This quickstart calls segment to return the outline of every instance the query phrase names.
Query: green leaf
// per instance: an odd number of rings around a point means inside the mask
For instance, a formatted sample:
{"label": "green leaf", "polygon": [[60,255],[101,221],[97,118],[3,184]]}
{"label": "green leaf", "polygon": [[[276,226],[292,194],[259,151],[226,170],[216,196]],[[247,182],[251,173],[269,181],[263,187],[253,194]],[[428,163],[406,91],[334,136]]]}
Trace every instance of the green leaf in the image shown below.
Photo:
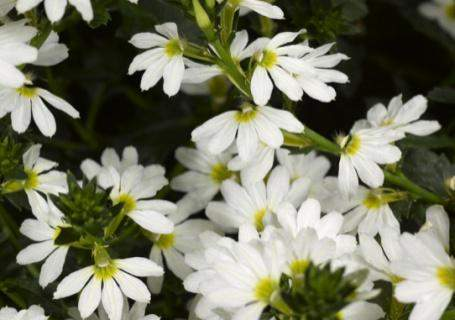
{"label": "green leaf", "polygon": [[455,104],[455,89],[447,87],[437,87],[435,88],[429,92],[428,97],[431,100],[442,103],[447,104]]}

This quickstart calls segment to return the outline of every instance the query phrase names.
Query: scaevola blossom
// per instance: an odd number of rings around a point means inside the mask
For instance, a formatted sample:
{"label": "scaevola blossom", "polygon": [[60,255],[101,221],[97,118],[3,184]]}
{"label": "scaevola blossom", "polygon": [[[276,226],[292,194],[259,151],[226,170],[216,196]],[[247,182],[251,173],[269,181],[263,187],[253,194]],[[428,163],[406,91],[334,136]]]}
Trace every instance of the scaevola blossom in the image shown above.
{"label": "scaevola blossom", "polygon": [[135,165],[128,168],[120,175],[113,167],[109,167],[109,170],[113,184],[110,197],[115,204],[123,203],[123,206],[121,214],[125,215],[146,230],[153,233],[168,234],[172,232],[174,228],[173,223],[166,216],[176,210],[176,205],[171,202],[164,200],[151,200],[161,188],[169,182],[164,176],[164,169],[160,166],[150,166],[145,168],[139,165]]}
{"label": "scaevola blossom", "polygon": [[261,107],[245,104],[240,111],[227,111],[207,121],[192,132],[192,140],[195,142],[205,142],[207,146],[207,150],[213,154],[218,154],[228,149],[235,139],[239,156],[245,161],[251,160],[257,150],[259,142],[273,148],[278,148],[283,144],[284,140],[283,135],[280,129],[296,133],[301,133],[304,129],[303,124],[289,112],[284,110],[280,110],[266,106]]}
{"label": "scaevola blossom", "polygon": [[209,218],[222,229],[229,232],[235,231],[243,225],[248,225],[252,226],[259,231],[263,231],[266,225],[271,224],[274,218],[274,214],[283,202],[293,200],[288,198],[288,193],[290,185],[290,180],[288,172],[285,168],[278,166],[271,173],[266,185],[263,181],[252,184],[241,186],[235,182],[228,180],[222,183],[221,192],[225,202],[217,201],[210,202],[206,209],[206,213]]}
{"label": "scaevola blossom", "polygon": [[418,9],[420,13],[424,16],[429,19],[434,20],[448,33],[455,39],[455,3],[451,0],[432,0],[421,4]]}
{"label": "scaevola blossom", "polygon": [[367,121],[371,126],[376,128],[383,127],[390,128],[404,134],[408,133],[419,136],[424,136],[429,135],[439,130],[441,127],[438,121],[419,120],[420,118],[426,110],[428,105],[428,100],[419,94],[403,104],[402,95],[395,96],[397,97],[392,98],[387,107],[387,109],[381,102],[375,105],[367,112]]}
{"label": "scaevola blossom", "polygon": [[278,162],[287,169],[290,175],[292,183],[289,193],[291,194],[290,198],[294,198],[300,195],[301,199],[296,199],[295,202],[299,204],[303,202],[307,196],[312,197],[317,194],[323,181],[323,179],[330,169],[330,162],[326,157],[317,155],[317,152],[312,151],[307,154],[292,154],[288,149],[278,149],[276,153]]}
{"label": "scaevola blossom", "polygon": [[27,309],[19,310],[19,311],[14,308],[8,307],[4,307],[0,309],[0,320],[47,320],[49,317],[44,314],[44,310],[41,306],[33,305]]}
{"label": "scaevola blossom", "polygon": [[390,192],[386,190],[378,189],[368,189],[363,187],[359,187],[356,194],[352,197],[349,205],[345,207],[345,199],[339,197],[340,207],[344,207],[345,211],[342,211],[345,216],[343,227],[343,232],[353,232],[364,233],[374,237],[379,231],[385,228],[390,228],[399,233],[400,227],[399,223],[389,205],[389,203],[399,200],[403,198],[403,194],[396,192]]}
{"label": "scaevola blossom", "polygon": [[[228,0],[226,4],[240,10],[241,14],[244,14],[251,10],[255,12],[260,15],[273,19],[284,19],[284,14],[282,10],[277,6],[271,4],[266,1],[262,0]],[[222,2],[222,0],[217,0],[218,2]]]}
{"label": "scaevola blossom", "polygon": [[179,175],[172,179],[170,185],[173,190],[184,192],[193,199],[200,201],[203,207],[219,192],[222,182],[228,179],[236,179],[235,173],[228,169],[227,165],[232,157],[231,152],[223,152],[217,155],[213,155],[204,150],[200,145],[196,145],[196,149],[185,147],[178,148],[175,153],[175,157],[183,166],[189,170]]}
{"label": "scaevola blossom", "polygon": [[340,139],[339,144],[342,149],[342,153],[340,158],[338,176],[340,189],[345,196],[352,195],[355,193],[359,185],[359,179],[371,188],[377,188],[383,185],[384,181],[384,174],[379,165],[395,163],[401,158],[401,152],[399,148],[390,143],[401,139],[403,135],[393,130],[387,128],[359,129],[354,127],[351,131],[350,135]]}
{"label": "scaevola blossom", "polygon": [[183,44],[179,37],[176,24],[170,22],[159,25],[155,25],[155,30],[159,33],[138,33],[131,38],[130,43],[138,49],[148,49],[135,57],[129,67],[128,74],[132,74],[138,71],[145,70],[140,83],[141,90],[147,90],[155,86],[158,81],[163,77],[163,90],[169,96],[175,95],[179,90],[181,85],[185,70],[183,55]]}
{"label": "scaevola blossom", "polygon": [[112,260],[108,257],[98,262],[94,265],[86,267],[72,273],[63,279],[59,284],[54,294],[54,299],[59,299],[71,296],[80,292],[78,307],[81,317],[84,319],[88,317],[94,312],[101,302],[108,316],[109,320],[122,320],[122,315],[124,296],[129,298],[138,302],[149,303],[151,296],[145,284],[135,277],[161,276],[163,273],[163,269],[150,260],[138,257],[125,259],[118,259]]}
{"label": "scaevola blossom", "polygon": [[[145,315],[146,311],[147,303],[135,302],[131,308],[129,308],[128,300],[125,297],[123,304],[123,310],[121,320],[158,320],[161,318],[156,315],[151,314],[149,315]],[[79,312],[77,308],[70,308],[68,313],[71,318],[66,320],[109,320],[109,318],[101,303],[98,309],[98,314],[93,313],[89,318],[82,319]]]}
{"label": "scaevola blossom", "polygon": [[27,237],[35,242],[19,252],[17,256],[17,262],[22,265],[25,265],[38,262],[46,259],[41,269],[39,279],[39,283],[43,288],[58,278],[62,272],[67,253],[69,249],[69,245],[59,245],[54,242],[59,235],[62,229],[69,226],[63,220],[64,214],[48,199],[47,205],[44,202],[42,206],[37,206],[32,209],[35,215],[41,219],[26,219],[22,224],[20,228],[20,232]]}
{"label": "scaevola blossom", "polygon": [[[292,237],[297,238],[302,230],[311,229],[315,232],[314,236],[311,234],[306,234],[305,238],[309,238],[305,241],[300,239],[302,245],[309,241],[308,239],[316,238],[321,240],[326,239],[332,240],[321,244],[322,247],[316,250],[316,254],[320,254],[319,258],[324,255],[325,259],[330,259],[338,257],[348,253],[352,253],[356,248],[357,243],[355,237],[351,235],[342,234],[343,216],[337,212],[331,212],[321,217],[321,207],[318,201],[310,198],[303,202],[298,211],[289,203],[283,203],[277,211],[277,216],[279,224],[284,231],[283,233]],[[323,247],[331,246],[330,242],[333,242],[333,246],[329,250],[324,253]],[[322,262],[321,258],[317,261]]]}
{"label": "scaevola blossom", "polygon": [[46,205],[46,202],[43,197],[39,192],[46,194],[53,194],[66,193],[68,189],[66,179],[66,174],[52,169],[59,165],[57,163],[40,157],[41,145],[37,144],[30,147],[23,155],[23,165],[27,178],[23,183],[24,191],[25,191],[31,208],[38,219],[42,218],[38,215],[39,210],[33,210],[35,208],[39,208]]}
{"label": "scaevola blossom", "polygon": [[59,42],[59,37],[57,33],[53,31],[51,32],[45,41],[41,46],[38,51],[38,56],[36,60],[31,64],[39,66],[52,66],[58,64],[64,60],[69,57],[68,51],[68,47],[64,44]]}
{"label": "scaevola blossom", "polygon": [[[37,34],[37,29],[26,25],[26,20],[24,19],[18,21],[5,23],[0,28],[0,86],[12,88],[18,88],[24,85],[27,81],[26,77],[16,66],[35,61],[38,55],[38,50],[27,43]],[[2,109],[8,108],[5,98],[1,97],[0,101],[4,102],[0,106],[0,116],[4,115]],[[11,100],[9,104],[13,103]]]}
{"label": "scaevola blossom", "polygon": [[66,8],[68,3],[72,5],[81,15],[85,21],[91,21],[94,15],[92,7],[90,0],[62,0],[58,1],[46,0],[17,0],[16,7],[17,11],[22,14],[34,8],[42,2],[44,2],[44,8],[48,19],[53,23],[57,22],[63,18]]}
{"label": "scaevola blossom", "polygon": [[[444,222],[448,221],[447,214],[442,207],[435,207],[430,215],[434,222],[429,222],[430,226],[426,226],[423,231],[416,234],[405,233],[401,236],[400,241],[404,254],[401,260],[393,261],[391,265],[392,272],[404,280],[397,283],[394,293],[395,297],[402,303],[414,303],[415,305],[409,317],[410,320],[439,320],[451,300],[455,289],[455,262],[454,257],[450,256],[445,249],[445,245],[437,234],[448,232],[448,226],[443,226],[438,222]],[[428,228],[435,228],[440,230],[433,232],[428,232]],[[443,238],[448,238],[450,234],[446,233]]]}
{"label": "scaevola blossom", "polygon": [[56,109],[64,112],[73,118],[79,118],[79,112],[67,102],[48,91],[38,87],[25,86],[18,88],[6,88],[0,89],[0,118],[9,113],[11,114],[11,123],[13,130],[19,133],[24,133],[29,127],[32,117],[36,125],[42,134],[48,137],[52,137],[56,132],[56,122],[54,117],[48,108],[45,103],[46,102]]}
{"label": "scaevola blossom", "polygon": [[368,302],[364,301],[355,301],[347,306],[337,313],[337,319],[342,320],[375,320],[382,319],[385,315],[385,314],[381,307],[373,303]]}
{"label": "scaevola blossom", "polygon": [[80,168],[84,175],[90,180],[102,174],[104,176],[100,179],[101,181],[102,187],[106,188],[112,186],[113,181],[109,180],[108,169],[109,167],[113,167],[120,175],[128,168],[135,165],[139,165],[138,160],[139,156],[137,151],[135,147],[131,146],[128,146],[123,149],[121,157],[113,148],[106,148],[103,152],[99,163],[92,159],[85,159],[81,164]]}
{"label": "scaevola blossom", "polygon": [[[303,90],[293,75],[303,71],[304,67],[298,57],[305,53],[314,50],[305,44],[287,45],[295,40],[302,32],[284,32],[278,34],[268,41],[265,42],[263,46],[254,56],[257,62],[251,80],[251,92],[256,104],[262,106],[267,104],[271,97],[274,85],[292,100],[297,101],[301,99],[303,94]],[[274,82],[270,79],[271,76]]]}
{"label": "scaevola blossom", "polygon": [[0,18],[5,16],[15,7],[16,1],[17,0],[0,0]]}
{"label": "scaevola blossom", "polygon": [[[169,218],[174,224],[174,231],[169,234],[150,234],[149,238],[154,242],[150,254],[150,259],[163,267],[163,256],[166,265],[177,277],[183,280],[193,271],[185,262],[184,254],[203,248],[199,236],[202,232],[215,231],[216,229],[213,223],[207,220],[201,219],[185,219],[192,213],[193,209],[183,202],[177,202],[178,210],[170,214]],[[162,287],[163,277],[149,277],[147,282],[151,292],[156,294],[160,293]],[[187,211],[186,213],[181,211]]]}

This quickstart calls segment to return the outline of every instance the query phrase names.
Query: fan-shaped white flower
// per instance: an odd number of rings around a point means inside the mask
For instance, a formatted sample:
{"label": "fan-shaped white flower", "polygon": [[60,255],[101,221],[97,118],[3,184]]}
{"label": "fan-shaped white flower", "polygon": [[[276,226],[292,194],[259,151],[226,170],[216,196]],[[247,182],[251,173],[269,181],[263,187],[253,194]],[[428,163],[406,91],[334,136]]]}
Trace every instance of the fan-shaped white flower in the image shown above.
{"label": "fan-shaped white flower", "polygon": [[[277,6],[271,4],[266,1],[262,0],[228,0],[226,5],[229,5],[240,10],[241,14],[244,14],[250,10],[255,12],[263,16],[273,19],[284,19],[284,14],[282,10]],[[222,2],[222,0],[217,0],[218,2]]]}
{"label": "fan-shaped white flower", "polygon": [[60,282],[54,294],[54,299],[59,299],[71,296],[81,291],[79,298],[78,308],[82,318],[87,318],[94,312],[101,302],[110,320],[121,320],[124,299],[123,295],[138,302],[149,303],[151,296],[145,284],[135,277],[161,276],[163,273],[163,269],[155,263],[147,259],[138,257],[125,259],[118,259],[112,260],[108,257],[97,264],[83,268],[70,274]]}
{"label": "fan-shaped white flower", "polygon": [[138,71],[145,70],[141,82],[141,90],[147,90],[156,85],[159,80],[163,77],[163,90],[169,96],[173,96],[179,91],[182,81],[185,69],[183,57],[183,45],[179,37],[176,23],[164,23],[166,24],[156,25],[155,30],[159,33],[138,33],[131,38],[130,43],[140,49],[146,49],[148,50],[136,56],[133,60],[129,67],[128,74],[132,74]]}
{"label": "fan-shaped white flower", "polygon": [[91,21],[94,15],[92,7],[90,0],[62,0],[58,1],[46,0],[17,0],[16,7],[17,11],[22,14],[34,8],[42,2],[44,2],[44,8],[47,16],[50,21],[54,23],[62,19],[64,15],[68,2],[81,14],[82,18],[86,21]]}
{"label": "fan-shaped white flower", "polygon": [[452,0],[433,0],[421,4],[419,7],[419,11],[421,14],[429,19],[435,20],[440,26],[454,38],[455,38],[455,5]]}
{"label": "fan-shaped white flower", "polygon": [[378,103],[369,110],[367,114],[367,120],[370,125],[375,128],[384,127],[390,128],[404,134],[408,133],[420,136],[430,135],[440,129],[441,127],[438,121],[419,120],[419,119],[427,109],[428,102],[426,98],[420,95],[415,96],[404,104],[402,100],[402,95],[399,95],[391,99],[391,100],[386,108],[382,103]]}
{"label": "fan-shaped white flower", "polygon": [[[104,169],[106,172],[108,167],[113,167],[120,175],[128,168],[135,165],[139,165],[138,160],[139,156],[137,151],[135,147],[131,146],[126,146],[123,150],[121,158],[113,148],[106,148],[103,152],[101,156],[101,164],[91,159],[87,159],[82,162],[80,168],[84,175],[90,180],[98,176]],[[113,181],[109,181],[109,175],[108,175],[100,179],[102,183],[102,187],[106,188],[112,186]]]}
{"label": "fan-shaped white flower", "polygon": [[382,186],[384,181],[384,174],[382,170],[379,166],[381,164],[389,164],[397,162],[401,157],[401,152],[399,148],[391,144],[393,142],[403,137],[403,135],[387,128],[369,129],[361,129],[353,128],[350,135],[341,139],[340,144],[342,148],[342,153],[340,159],[338,176],[340,189],[344,195],[353,195],[357,190],[359,183],[359,179],[372,188],[376,188]]}
{"label": "fan-shaped white flower", "polygon": [[[121,320],[158,320],[161,318],[156,315],[151,314],[149,315],[145,315],[147,303],[135,302],[130,310],[128,300],[124,298],[123,306],[123,310]],[[109,320],[109,318],[101,303],[98,309],[98,315],[94,314],[84,320]],[[66,320],[83,320],[81,317],[79,312],[77,308],[70,308],[68,311],[69,316],[72,318]]]}
{"label": "fan-shaped white flower", "polygon": [[[454,257],[450,256],[445,250],[445,244],[441,242],[439,235],[443,229],[445,234],[449,227],[438,228],[442,225],[436,221],[444,222],[448,221],[445,211],[440,207],[436,207],[431,215],[433,215],[432,219],[435,226],[440,231],[430,232],[424,230],[415,235],[405,233],[401,236],[400,243],[403,249],[403,255],[401,260],[393,261],[391,267],[392,272],[405,279],[396,284],[395,296],[401,303],[416,303],[409,317],[410,320],[435,320],[439,319],[450,302],[455,290],[455,262]],[[448,238],[448,232],[443,238]]]}
{"label": "fan-shaped white flower", "polygon": [[242,187],[235,182],[228,180],[222,184],[221,191],[225,202],[215,201],[209,203],[206,209],[206,213],[209,218],[222,229],[229,232],[236,231],[243,225],[251,225],[259,231],[263,231],[266,225],[272,224],[274,214],[283,202],[292,200],[288,198],[288,193],[290,185],[290,180],[288,172],[284,167],[278,166],[271,173],[266,185],[263,181],[253,184],[249,184]]}
{"label": "fan-shaped white flower", "polygon": [[[13,88],[18,88],[24,85],[27,81],[25,75],[16,67],[25,63],[30,63],[36,60],[38,53],[37,49],[27,44],[37,33],[36,28],[25,25],[26,21],[25,19],[6,23],[0,27],[0,86],[3,86]],[[5,105],[0,105],[0,116],[4,115],[1,110],[5,108]],[[4,102],[3,97],[0,101]]]}
{"label": "fan-shaped white flower", "polygon": [[123,207],[120,214],[128,216],[130,218],[143,228],[154,233],[167,234],[172,232],[174,228],[173,223],[165,216],[173,212],[177,209],[174,203],[164,200],[154,200],[152,199],[160,189],[168,183],[167,179],[164,176],[164,169],[160,166],[150,166],[145,168],[139,165],[135,165],[127,168],[121,175],[112,167],[109,167],[110,178],[113,184],[110,197],[115,204],[123,203]]}
{"label": "fan-shaped white flower", "polygon": [[0,309],[0,320],[47,320],[49,316],[45,316],[44,311],[42,307],[36,305],[32,305],[27,309],[17,311],[16,309],[9,307],[4,307]]}
{"label": "fan-shaped white flower", "polygon": [[59,245],[54,242],[59,235],[62,229],[69,226],[63,220],[63,213],[48,199],[47,205],[32,208],[34,214],[40,219],[26,219],[22,224],[20,228],[21,233],[37,243],[29,245],[18,253],[17,258],[17,262],[22,265],[25,265],[38,262],[46,259],[41,269],[39,283],[43,288],[58,278],[62,272],[67,253],[69,249],[69,245]]}
{"label": "fan-shaped white flower", "polygon": [[23,162],[24,170],[27,176],[26,180],[23,183],[23,187],[26,193],[32,211],[39,220],[41,218],[38,212],[43,210],[33,210],[36,208],[46,208],[46,202],[39,192],[46,194],[53,194],[66,193],[67,189],[66,174],[62,172],[50,169],[57,167],[58,163],[40,157],[41,145],[37,144],[30,147],[23,155]]}
{"label": "fan-shaped white flower", "polygon": [[53,107],[64,112],[73,118],[79,118],[79,112],[66,101],[41,88],[25,86],[16,89],[12,88],[6,88],[0,89],[0,117],[4,117],[7,113],[11,113],[11,121],[12,127],[16,132],[21,133],[25,132],[28,128],[30,124],[32,115],[35,123],[42,134],[49,137],[53,136],[56,131],[56,122],[54,117],[44,102],[45,101]]}
{"label": "fan-shaped white flower", "polygon": [[196,149],[184,147],[178,148],[175,153],[176,159],[185,167],[189,170],[173,178],[171,182],[171,188],[177,191],[184,192],[193,199],[201,202],[201,210],[219,192],[222,182],[228,179],[235,179],[235,173],[228,169],[227,164],[233,156],[230,152],[224,152],[217,155],[213,155],[205,151],[204,148],[197,144]]}
{"label": "fan-shaped white flower", "polygon": [[68,47],[64,44],[59,42],[59,37],[57,33],[53,31],[51,32],[45,41],[41,46],[38,51],[38,56],[36,60],[31,64],[39,66],[52,66],[58,64],[64,60],[68,58],[69,54],[68,53]]}
{"label": "fan-shaped white flower", "polygon": [[284,140],[281,129],[291,132],[299,133],[304,130],[303,124],[289,112],[272,108],[267,106],[262,107],[258,107],[246,104],[241,111],[228,111],[212,118],[191,132],[193,142],[206,142],[208,151],[213,154],[219,154],[231,146],[232,142],[236,139],[236,144],[239,155],[244,161],[250,160],[254,155],[260,142],[273,148],[278,148],[283,144]]}
{"label": "fan-shaped white flower", "polygon": [[[150,239],[154,242],[150,254],[150,259],[163,267],[163,255],[167,267],[178,277],[183,280],[193,271],[185,262],[184,257],[185,254],[202,248],[202,244],[199,235],[204,232],[209,231],[215,231],[216,229],[213,223],[207,220],[199,219],[186,219],[192,210],[180,202],[177,203],[178,211],[169,215],[169,219],[175,224],[174,231],[169,234],[151,234]],[[149,287],[152,293],[160,293],[162,286],[163,277],[152,277],[147,279]],[[188,211],[187,213],[181,211]]]}

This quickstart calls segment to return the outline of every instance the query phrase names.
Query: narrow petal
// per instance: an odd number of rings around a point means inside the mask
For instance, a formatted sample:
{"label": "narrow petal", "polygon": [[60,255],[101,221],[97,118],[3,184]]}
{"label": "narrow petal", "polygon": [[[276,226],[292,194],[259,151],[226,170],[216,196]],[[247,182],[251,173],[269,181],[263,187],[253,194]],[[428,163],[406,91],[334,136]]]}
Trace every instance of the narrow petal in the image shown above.
{"label": "narrow petal", "polygon": [[103,282],[102,298],[102,303],[105,310],[108,315],[110,320],[121,320],[122,316],[123,303],[124,299],[121,291],[113,279],[108,279]]}
{"label": "narrow petal", "polygon": [[72,273],[67,276],[61,281],[57,287],[56,291],[54,293],[54,299],[58,299],[67,297],[73,295],[77,293],[82,289],[94,272],[93,266],[89,266]]}
{"label": "narrow petal", "polygon": [[143,302],[146,303],[150,302],[151,295],[147,288],[145,284],[138,279],[122,271],[118,271],[114,277],[120,287],[122,291],[127,297],[139,302]]}
{"label": "narrow petal", "polygon": [[59,277],[62,272],[64,264],[69,247],[67,246],[61,246],[50,255],[42,266],[40,274],[39,281],[40,286],[44,288],[50,283],[54,281]]}
{"label": "narrow petal", "polygon": [[265,68],[257,66],[254,71],[251,81],[251,92],[253,96],[255,103],[260,106],[265,106],[271,97],[273,89],[273,84]]}
{"label": "narrow petal", "polygon": [[102,284],[101,280],[96,277],[93,277],[86,287],[82,291],[78,303],[78,308],[80,312],[82,318],[86,318],[90,316],[96,309],[100,303],[101,297],[101,284]]}

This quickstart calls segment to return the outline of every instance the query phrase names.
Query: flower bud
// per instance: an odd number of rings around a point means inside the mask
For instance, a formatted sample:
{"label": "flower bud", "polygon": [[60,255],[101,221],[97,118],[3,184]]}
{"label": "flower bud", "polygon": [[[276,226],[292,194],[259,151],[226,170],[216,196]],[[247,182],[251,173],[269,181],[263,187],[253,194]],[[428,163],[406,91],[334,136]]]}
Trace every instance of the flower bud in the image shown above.
{"label": "flower bud", "polygon": [[199,0],[193,0],[194,13],[195,15],[196,21],[198,25],[205,34],[207,38],[211,41],[215,39],[215,33],[213,29],[213,26],[209,17],[202,5],[200,4]]}

